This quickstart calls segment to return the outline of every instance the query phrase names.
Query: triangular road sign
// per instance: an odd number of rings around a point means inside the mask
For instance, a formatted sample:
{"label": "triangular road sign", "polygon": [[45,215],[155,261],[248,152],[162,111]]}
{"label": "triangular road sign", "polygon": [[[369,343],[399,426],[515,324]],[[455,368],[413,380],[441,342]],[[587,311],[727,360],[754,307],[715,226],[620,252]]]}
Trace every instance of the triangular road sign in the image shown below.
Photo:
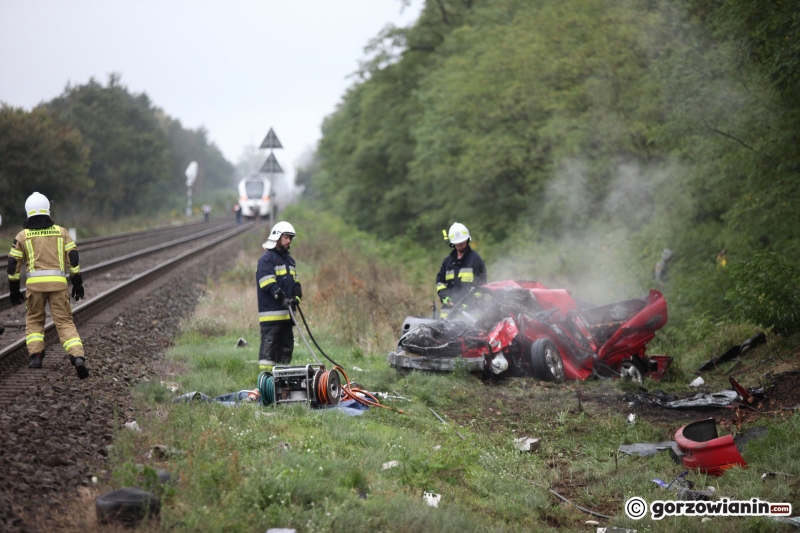
{"label": "triangular road sign", "polygon": [[270,153],[267,159],[260,169],[260,173],[270,173],[268,174],[284,173],[273,153]]}
{"label": "triangular road sign", "polygon": [[261,149],[279,149],[283,148],[272,128],[271,127],[268,133],[263,141],[260,146]]}

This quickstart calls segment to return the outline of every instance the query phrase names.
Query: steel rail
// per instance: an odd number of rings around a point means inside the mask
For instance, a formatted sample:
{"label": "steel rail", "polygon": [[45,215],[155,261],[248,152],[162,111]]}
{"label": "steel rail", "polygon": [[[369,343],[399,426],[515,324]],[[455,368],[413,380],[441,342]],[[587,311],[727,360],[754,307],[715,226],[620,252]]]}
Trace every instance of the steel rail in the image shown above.
{"label": "steel rail", "polygon": [[[129,242],[176,232],[187,229],[191,229],[195,226],[207,224],[203,221],[195,221],[183,224],[159,226],[147,229],[101,236],[92,237],[76,241],[82,251],[117,245]],[[0,254],[0,269],[5,269],[8,263],[9,254],[5,254]]]}
{"label": "steel rail", "polygon": [[[212,228],[203,232],[197,233],[168,242],[124,255],[80,270],[83,275],[90,274],[96,274],[113,268],[126,261],[144,257],[170,247],[186,243],[209,235],[215,233],[227,230],[236,225],[234,221],[225,225]],[[10,301],[10,293],[0,294],[0,312],[13,307]],[[24,294],[26,290],[23,288],[21,292]]]}
{"label": "steel rail", "polygon": [[[163,275],[178,266],[183,261],[205,252],[217,245],[243,232],[251,229],[256,226],[248,224],[243,226],[238,226],[233,230],[197,248],[192,249],[129,279],[72,309],[73,320],[77,323],[84,322],[93,316],[101,312],[135,290],[146,284],[158,276]],[[26,338],[22,337],[0,350],[0,363],[25,350]],[[45,325],[45,344],[59,340],[53,320],[49,320]]]}

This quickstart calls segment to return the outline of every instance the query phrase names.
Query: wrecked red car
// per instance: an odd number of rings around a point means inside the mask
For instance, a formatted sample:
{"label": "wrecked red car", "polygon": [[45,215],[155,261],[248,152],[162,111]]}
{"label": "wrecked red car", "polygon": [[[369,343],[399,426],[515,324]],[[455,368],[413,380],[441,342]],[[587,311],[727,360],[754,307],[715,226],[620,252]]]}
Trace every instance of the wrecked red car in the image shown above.
{"label": "wrecked red car", "polygon": [[539,282],[510,280],[491,283],[471,290],[445,319],[409,317],[404,321],[402,335],[395,350],[389,353],[388,362],[395,368],[450,371],[462,364],[468,371],[482,371],[487,376],[496,375],[533,376],[544,381],[584,380],[592,376],[605,377],[622,376],[640,383],[646,375],[657,380],[663,376],[672,361],[671,357],[646,354],[647,344],[667,322],[667,304],[660,291],[652,290],[646,297],[623,301],[601,306],[579,305],[567,289],[549,289]]}

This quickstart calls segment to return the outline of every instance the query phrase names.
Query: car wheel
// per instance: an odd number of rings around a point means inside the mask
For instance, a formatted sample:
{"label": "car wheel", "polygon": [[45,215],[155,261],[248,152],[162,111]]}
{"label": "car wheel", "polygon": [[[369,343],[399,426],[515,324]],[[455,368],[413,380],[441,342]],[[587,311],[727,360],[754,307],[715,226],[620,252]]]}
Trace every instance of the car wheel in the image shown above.
{"label": "car wheel", "polygon": [[619,373],[621,378],[624,379],[629,380],[640,385],[643,383],[645,374],[646,374],[643,364],[638,359],[635,358],[625,361],[621,364]]}
{"label": "car wheel", "polygon": [[531,367],[533,376],[544,381],[553,381],[558,383],[563,382],[565,377],[562,358],[555,344],[550,339],[538,339],[531,345]]}

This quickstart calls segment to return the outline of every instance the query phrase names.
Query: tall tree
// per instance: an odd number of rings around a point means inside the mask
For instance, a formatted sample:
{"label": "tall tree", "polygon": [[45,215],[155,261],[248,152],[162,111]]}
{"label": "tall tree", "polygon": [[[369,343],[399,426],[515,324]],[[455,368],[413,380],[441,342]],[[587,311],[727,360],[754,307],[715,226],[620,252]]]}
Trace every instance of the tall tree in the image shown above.
{"label": "tall tree", "polygon": [[89,165],[89,151],[82,140],[81,133],[74,127],[60,120],[44,107],[38,107],[30,112],[3,104],[0,108],[0,211],[6,225],[19,224],[25,220],[24,201],[32,193],[38,191],[50,198],[54,214],[63,213],[69,197],[75,193],[87,193],[93,182],[86,176]]}
{"label": "tall tree", "polygon": [[170,179],[170,164],[165,136],[157,121],[149,98],[144,94],[132,95],[120,84],[119,75],[110,75],[108,85],[104,87],[92,79],[85,85],[66,89],[62,95],[49,103],[48,107],[79,129],[91,150],[91,161],[89,176],[94,183],[93,189],[81,197],[81,208],[98,215],[115,216],[157,211],[161,206],[163,187]]}

